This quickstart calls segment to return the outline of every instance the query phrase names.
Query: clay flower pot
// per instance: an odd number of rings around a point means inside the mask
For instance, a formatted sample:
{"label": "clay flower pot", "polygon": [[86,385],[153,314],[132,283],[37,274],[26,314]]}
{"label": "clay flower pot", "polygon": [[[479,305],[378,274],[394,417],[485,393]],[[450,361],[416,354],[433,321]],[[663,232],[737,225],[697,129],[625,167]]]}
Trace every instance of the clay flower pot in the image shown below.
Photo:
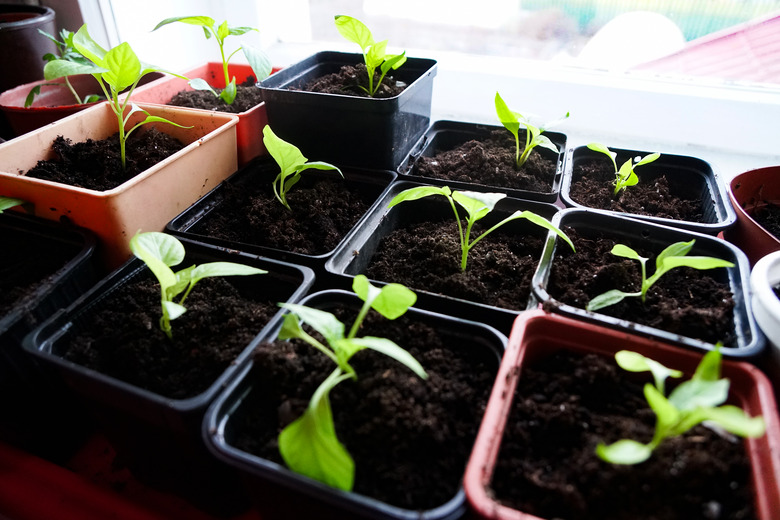
{"label": "clay flower pot", "polygon": [[24,200],[33,205],[35,215],[52,220],[67,219],[74,224],[92,230],[100,241],[98,252],[108,270],[113,269],[130,257],[128,241],[138,231],[161,231],[168,222],[236,170],[235,126],[238,120],[237,116],[156,106],[143,106],[148,112],[193,128],[181,128],[170,125],[157,125],[159,130],[178,139],[186,145],[183,149],[117,187],[106,191],[91,190],[24,176],[38,161],[52,158],[51,143],[60,135],[77,142],[93,139],[105,139],[116,132],[116,119],[107,101],[0,145],[0,194]]}
{"label": "clay flower pot", "polygon": [[[558,441],[562,454],[579,448],[573,439],[588,439],[588,425],[583,426],[582,437],[560,433],[566,426],[566,418],[550,419],[546,435],[530,431],[532,424],[511,413],[517,402],[537,402],[538,409],[559,409],[562,416],[566,409],[595,411],[587,397],[593,386],[588,384],[566,396],[561,404],[552,394],[543,396],[519,394],[519,387],[531,377],[530,371],[561,352],[570,352],[574,360],[591,353],[610,360],[618,350],[631,350],[652,358],[667,366],[681,370],[690,378],[702,355],[669,344],[540,311],[521,314],[516,322],[466,471],[464,486],[468,500],[479,519],[538,520],[567,514],[542,514],[534,511],[583,507],[577,498],[568,500],[581,490],[580,501],[601,486],[593,481],[605,477],[604,472],[616,468],[621,472],[613,487],[630,486],[623,494],[631,493],[631,483],[640,480],[639,486],[652,481],[655,489],[662,485],[662,474],[679,475],[688,470],[684,462],[676,466],[678,471],[661,472],[652,477],[633,476],[656,463],[652,459],[639,465],[619,467],[602,462],[594,452],[592,464],[567,459],[564,463],[537,470],[531,458],[510,465],[509,459],[518,441],[535,454],[547,453],[554,457],[556,431],[565,436]],[[706,514],[705,509],[729,503],[738,492],[749,508],[752,503],[758,519],[773,520],[780,509],[780,462],[776,455],[780,445],[780,422],[775,399],[768,378],[754,366],[739,362],[723,361],[722,376],[731,380],[729,402],[741,407],[751,416],[762,415],[766,424],[766,433],[761,438],[737,440],[735,445],[744,447],[749,463],[738,470],[744,483],[735,489],[730,484],[738,475],[733,465],[724,482],[704,482],[699,486],[709,490],[724,488],[705,504],[692,504],[696,513],[685,518]],[[596,472],[592,480],[559,487],[549,484],[552,473],[564,474],[574,466],[581,473],[587,473],[585,466],[593,466]],[[615,507],[620,519],[638,505],[629,499],[624,503],[613,497],[614,501],[603,507]],[[697,478],[689,473],[677,486],[666,493],[670,501],[684,495],[682,489]],[[703,441],[729,443],[699,426]],[[508,491],[502,480],[508,474],[516,474],[510,488],[525,491],[518,494]],[[635,380],[629,377],[641,400],[643,378]],[[643,507],[648,511],[664,503],[665,496]],[[601,509],[596,518],[611,518],[608,511]],[[604,384],[596,372],[590,371],[593,380]],[[574,375],[568,373],[560,376],[562,384]],[[607,406],[610,390],[599,400]],[[583,419],[575,419],[570,425],[575,429]],[[661,457],[662,445],[652,457]],[[544,366],[555,367],[557,360]],[[707,444],[698,444],[705,452]],[[508,505],[524,503],[525,507]]]}

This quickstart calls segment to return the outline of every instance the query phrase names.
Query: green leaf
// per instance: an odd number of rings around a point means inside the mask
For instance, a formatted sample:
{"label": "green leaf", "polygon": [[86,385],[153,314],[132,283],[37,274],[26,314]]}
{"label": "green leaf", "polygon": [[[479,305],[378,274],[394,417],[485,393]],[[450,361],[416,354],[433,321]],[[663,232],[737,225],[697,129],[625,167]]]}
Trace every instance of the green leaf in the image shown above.
{"label": "green leaf", "polygon": [[516,212],[509,218],[525,218],[534,224],[547,230],[555,232],[558,237],[568,244],[572,251],[575,251],[575,246],[567,235],[561,230],[543,217],[530,211],[526,210],[521,212]]}
{"label": "green leaf", "polygon": [[653,153],[646,156],[636,163],[634,166],[635,167],[653,162],[659,158],[660,157],[660,153]]}
{"label": "green leaf", "polygon": [[281,168],[282,172],[293,172],[308,161],[296,146],[281,139],[273,132],[270,126],[266,125],[263,130],[263,141],[270,154]]}
{"label": "green leaf", "polygon": [[83,103],[86,104],[93,103],[97,102],[101,100],[101,96],[100,96],[96,94],[89,94],[83,99]]}
{"label": "green leaf", "polygon": [[680,267],[689,267],[701,270],[706,270],[724,267],[734,267],[733,262],[711,257],[688,256],[684,257],[669,257],[664,259],[662,267],[665,272],[673,268]]}
{"label": "green leaf", "polygon": [[106,53],[103,64],[110,70],[102,75],[103,79],[117,91],[120,91],[134,84],[140,76],[141,70],[141,63],[135,53],[127,42],[123,42]]}
{"label": "green leaf", "polygon": [[388,208],[392,207],[402,202],[415,200],[434,195],[441,195],[446,197],[450,197],[452,192],[448,187],[424,186],[420,186],[418,187],[410,188],[399,193],[392,199],[388,205]]}
{"label": "green leaf", "polygon": [[620,257],[626,258],[643,262],[647,260],[647,258],[641,257],[636,251],[629,247],[622,244],[617,244],[611,249],[611,254]]}
{"label": "green leaf", "polygon": [[416,301],[418,295],[403,285],[395,283],[391,283],[378,288],[371,284],[365,275],[360,274],[354,278],[352,287],[354,292],[365,302],[369,302],[369,305],[387,319],[392,320],[396,319],[405,313]]}
{"label": "green leaf", "polygon": [[278,340],[283,340],[300,338],[304,338],[306,335],[302,328],[300,321],[296,314],[288,313],[283,316],[283,321],[282,326],[278,335]]}
{"label": "green leaf", "polygon": [[487,193],[468,191],[453,191],[451,197],[464,208],[471,217],[469,220],[474,221],[479,220],[492,211],[498,202],[506,197],[506,193]]}
{"label": "green leaf", "polygon": [[180,17],[174,17],[166,19],[157,24],[153,30],[154,31],[170,23],[179,22],[192,25],[206,27],[213,27],[215,23],[214,19],[207,16],[184,16]]}
{"label": "green leaf", "polygon": [[729,405],[725,405],[720,407],[708,409],[703,412],[705,416],[704,420],[713,422],[725,430],[731,433],[742,437],[757,438],[763,436],[766,429],[766,425],[763,417],[759,416],[751,418],[741,409],[735,406]]}
{"label": "green leaf", "polygon": [[294,313],[305,323],[321,334],[329,343],[333,343],[340,339],[343,339],[345,334],[345,326],[331,313],[297,304],[283,303],[282,307]]}
{"label": "green leaf", "polygon": [[164,293],[167,288],[176,284],[176,276],[169,266],[177,265],[183,260],[185,253],[183,245],[172,236],[157,232],[137,233],[129,242],[129,246],[134,255],[142,260],[149,268],[158,280]]}
{"label": "green leaf", "polygon": [[602,144],[598,143],[589,143],[586,147],[594,151],[602,153],[608,156],[612,162],[614,167],[615,172],[618,172],[618,168],[616,162],[617,153],[610,151],[609,148]]}
{"label": "green leaf", "polygon": [[239,36],[251,31],[256,31],[260,32],[256,28],[252,27],[240,26],[242,27],[229,27],[229,35],[234,36]]}
{"label": "green leaf", "polygon": [[86,58],[98,66],[104,67],[103,61],[107,51],[100,46],[88,33],[87,24],[83,24],[75,34],[73,38],[73,46]]}
{"label": "green leaf", "polygon": [[228,262],[212,262],[198,265],[193,271],[191,278],[193,285],[202,279],[210,277],[233,276],[244,276],[260,274],[266,274],[267,271],[243,264]]}
{"label": "green leaf", "polygon": [[231,80],[222,91],[219,96],[219,98],[229,105],[233,103],[237,94],[237,90],[236,85],[235,78],[234,76]]}
{"label": "green leaf", "polygon": [[667,430],[680,420],[680,410],[669,400],[654,386],[650,384],[645,384],[644,389],[644,395],[650,407],[657,416],[657,421],[656,430]]}
{"label": "green leaf", "polygon": [[209,85],[207,81],[201,78],[193,78],[188,81],[188,83],[193,89],[198,90],[205,90],[209,91],[216,97],[218,96],[215,90]]}
{"label": "green leaf", "polygon": [[343,178],[343,174],[339,168],[331,164],[325,162],[317,161],[313,161],[311,162],[307,162],[303,165],[299,171],[303,171],[307,169],[314,169],[324,171],[338,171]]}
{"label": "green leaf", "polygon": [[45,64],[44,69],[44,78],[48,81],[62,77],[84,74],[99,74],[108,72],[108,69],[96,66],[92,64],[87,65],[65,60],[55,60]]}
{"label": "green leaf", "polygon": [[374,70],[382,64],[386,55],[387,40],[383,40],[369,46],[367,51],[364,57],[367,68]]}
{"label": "green leaf", "polygon": [[697,380],[712,381],[716,381],[720,379],[720,374],[722,358],[722,354],[718,348],[707,352],[699,363],[692,379]]}
{"label": "green leaf", "polygon": [[663,394],[664,392],[664,382],[669,377],[678,378],[683,375],[681,371],[668,368],[654,360],[632,351],[623,350],[615,353],[615,358],[618,365],[625,370],[632,372],[642,372],[649,371],[653,376],[656,388]]}
{"label": "green leaf", "polygon": [[652,454],[652,447],[629,439],[622,439],[610,445],[606,445],[601,443],[597,446],[596,451],[597,455],[604,461],[614,464],[628,465],[637,464],[646,461]]}
{"label": "green leaf", "polygon": [[28,94],[26,98],[24,103],[24,107],[27,108],[31,106],[33,102],[36,95],[40,94],[41,89],[42,85],[38,85],[38,86],[33,87]]}
{"label": "green leaf", "polygon": [[375,42],[370,30],[361,22],[353,17],[342,15],[335,16],[335,24],[337,29],[341,36],[350,41],[359,45],[364,52],[370,46]]}
{"label": "green leaf", "polygon": [[669,257],[686,256],[690,251],[695,243],[695,239],[688,242],[679,242],[671,244],[658,254],[656,261],[656,269],[660,269],[665,259]]}
{"label": "green leaf", "polygon": [[700,379],[696,380],[692,379],[682,383],[673,390],[669,397],[669,401],[678,409],[682,411],[688,411],[700,407],[705,408],[718,406],[722,404],[727,400],[730,383],[729,379],[722,379],[714,381]]}
{"label": "green leaf", "polygon": [[0,196],[0,213],[6,210],[26,203],[26,201],[17,198],[13,198],[2,196]]}
{"label": "green leaf", "polygon": [[385,62],[382,64],[381,69],[383,74],[387,73],[390,69],[397,70],[401,66],[407,61],[406,53],[405,51],[398,55],[385,55]]}
{"label": "green leaf", "polygon": [[496,112],[499,120],[506,129],[516,137],[518,134],[520,126],[520,122],[516,113],[510,110],[498,92],[496,92],[495,103]]}
{"label": "green leaf", "polygon": [[383,354],[399,362],[414,372],[415,374],[424,379],[429,378],[421,364],[408,352],[389,339],[377,337],[368,336],[360,338],[354,338],[350,340],[353,343],[378,352]]}
{"label": "green leaf", "polygon": [[218,40],[222,42],[226,37],[230,35],[230,30],[226,20],[219,25],[216,31],[217,36]]}
{"label": "green leaf", "polygon": [[243,45],[242,48],[244,55],[253,71],[257,82],[259,82],[270,76],[272,69],[271,61],[267,54],[261,50],[248,45]]}
{"label": "green leaf", "polygon": [[542,135],[538,135],[532,143],[532,147],[538,146],[544,148],[548,149],[556,153],[560,153],[558,147],[546,136]]}
{"label": "green leaf", "polygon": [[620,302],[627,296],[631,296],[631,294],[615,289],[613,289],[596,296],[590,300],[585,309],[592,312],[615,304]]}
{"label": "green leaf", "polygon": [[180,304],[170,301],[163,301],[162,305],[167,315],[169,320],[175,320],[186,312],[186,308]]}

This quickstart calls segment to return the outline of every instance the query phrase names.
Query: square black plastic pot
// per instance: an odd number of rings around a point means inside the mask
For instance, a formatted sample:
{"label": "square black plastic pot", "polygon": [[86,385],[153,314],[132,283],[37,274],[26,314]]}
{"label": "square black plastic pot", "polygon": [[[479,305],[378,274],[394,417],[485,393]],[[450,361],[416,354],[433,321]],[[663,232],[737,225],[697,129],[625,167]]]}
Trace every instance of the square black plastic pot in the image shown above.
{"label": "square black plastic pot", "polygon": [[307,158],[338,164],[375,169],[394,170],[426,130],[430,122],[433,80],[437,70],[437,62],[431,59],[410,58],[398,69],[392,72],[393,76],[408,85],[399,95],[389,98],[372,98],[310,92],[300,90],[309,82],[325,75],[337,72],[343,65],[355,65],[364,61],[362,54],[326,51],[317,53],[270,76],[259,84],[265,104],[268,123],[278,136],[298,146]]}
{"label": "square black plastic pot", "polygon": [[[585,145],[569,150],[565,166],[565,172],[561,189],[561,198],[566,206],[584,209],[596,209],[656,223],[711,235],[715,235],[734,224],[736,215],[728,199],[725,184],[709,163],[694,157],[662,153],[657,161],[638,167],[635,172],[641,183],[650,183],[660,176],[666,176],[671,189],[684,193],[692,200],[699,200],[702,216],[702,222],[685,221],[639,214],[617,212],[588,207],[572,199],[571,191],[574,169],[584,161],[598,158],[609,161],[604,154],[590,150]],[[631,158],[647,155],[652,152],[612,148],[610,150],[617,153],[616,162],[618,167]]]}
{"label": "square black plastic pot", "polygon": [[[220,237],[207,235],[198,227],[218,214],[231,203],[228,187],[247,188],[262,183],[270,185],[279,172],[279,168],[274,161],[266,158],[253,161],[227,179],[167,224],[165,231],[179,237],[297,264],[313,268],[318,275],[322,273],[325,261],[332,255],[334,250],[319,254],[306,254],[249,243],[237,242]],[[344,186],[358,193],[369,206],[374,203],[387,188],[398,177],[395,172],[383,170],[369,171],[364,169],[342,168]],[[342,179],[336,172],[310,170],[302,174],[301,186],[310,180],[314,182],[319,178]],[[352,232],[345,233],[344,239]],[[297,188],[293,187],[291,193]],[[360,219],[355,226],[359,225]]]}
{"label": "square black plastic pot", "polygon": [[[695,233],[636,219],[591,210],[567,209],[555,216],[552,222],[561,227],[570,227],[585,233],[598,232],[615,239],[616,243],[635,243],[639,240],[656,254],[672,243],[683,241],[697,240],[689,256],[709,256],[731,261],[735,266],[717,270],[725,272],[721,281],[729,284],[735,305],[733,313],[737,346],[724,346],[720,348],[724,356],[754,361],[764,352],[766,341],[755,321],[752,310],[749,281],[750,269],[748,261],[743,252],[728,242],[705,234]],[[670,343],[701,351],[712,350],[714,345],[701,340],[665,331],[654,327],[585,310],[553,299],[547,290],[547,284],[560,241],[550,234],[547,240],[542,260],[533,280],[533,290],[541,305],[549,311],[615,328],[622,329]],[[648,263],[648,277],[654,272],[655,264],[652,258]]]}
{"label": "square black plastic pot", "polygon": [[[420,175],[415,165],[421,157],[434,157],[437,153],[452,150],[471,140],[484,140],[495,130],[505,130],[502,126],[443,120],[434,122],[398,168],[401,179],[449,186],[454,189],[506,193],[509,197],[555,203],[560,192],[566,153],[567,135],[551,131],[543,133],[560,149],[557,154],[551,150],[538,147],[532,153],[539,153],[545,157],[556,162],[556,169],[551,178],[551,190],[543,192],[508,188],[483,184],[439,179]],[[525,132],[521,130],[520,142],[524,142]]]}
{"label": "square black plastic pot", "polygon": [[[235,446],[234,440],[241,425],[241,417],[253,390],[252,368],[248,366],[236,380],[224,391],[207,412],[203,427],[203,434],[207,445],[217,458],[236,468],[240,473],[260,515],[265,519],[312,518],[333,520],[347,518],[398,520],[453,520],[463,517],[467,512],[462,486],[457,489],[449,500],[437,507],[427,510],[410,510],[391,505],[368,496],[336,489],[293,472],[282,465],[247,452]],[[506,336],[486,325],[413,307],[407,313],[413,320],[428,324],[445,336],[450,343],[484,351],[488,357],[495,356],[497,370],[506,345]],[[339,305],[347,305],[357,311],[362,303],[354,294],[345,291],[329,290],[312,294],[302,301],[304,305],[328,311]]]}
{"label": "square black plastic pot", "polygon": [[[399,192],[422,184],[398,180],[387,190],[355,232],[335,252],[325,265],[327,271],[343,280],[342,285],[351,285],[351,279],[358,274],[364,274],[383,238],[395,230],[416,222],[446,219],[454,222],[453,210],[442,197],[432,197],[400,204],[388,209],[389,203]],[[514,320],[520,311],[537,306],[531,290],[528,304],[522,309],[508,309],[431,292],[422,287],[409,287],[418,294],[418,302],[421,307],[434,309],[445,314],[485,323],[508,335]],[[509,198],[505,198],[498,203],[493,211],[481,221],[488,225],[496,224],[517,210],[530,210],[549,220],[560,210],[556,206],[546,203]],[[511,222],[500,228],[502,232],[515,233],[521,236],[532,233],[544,236],[547,232],[522,219]],[[393,282],[404,283],[399,280],[375,280],[381,284]],[[464,210],[459,207],[459,213],[463,216]]]}
{"label": "square black plastic pot", "polygon": [[[64,383],[78,395],[84,407],[92,413],[101,429],[117,452],[117,457],[142,481],[151,486],[178,493],[204,509],[217,514],[231,514],[247,505],[245,498],[237,492],[237,486],[232,474],[210,457],[201,441],[200,428],[205,411],[217,395],[236,375],[247,361],[254,346],[270,332],[281,318],[281,311],[277,313],[214,382],[198,395],[181,399],[166,397],[77,364],[62,357],[65,339],[88,327],[92,316],[100,307],[104,299],[135,280],[153,277],[142,261],[134,258],[105,278],[70,306],[53,316],[25,338],[24,348],[58,373]],[[183,240],[187,255],[181,266],[217,261],[237,262],[268,270],[267,274],[255,277],[226,277],[243,290],[267,294],[272,301],[299,301],[313,283],[314,273],[308,268]]]}

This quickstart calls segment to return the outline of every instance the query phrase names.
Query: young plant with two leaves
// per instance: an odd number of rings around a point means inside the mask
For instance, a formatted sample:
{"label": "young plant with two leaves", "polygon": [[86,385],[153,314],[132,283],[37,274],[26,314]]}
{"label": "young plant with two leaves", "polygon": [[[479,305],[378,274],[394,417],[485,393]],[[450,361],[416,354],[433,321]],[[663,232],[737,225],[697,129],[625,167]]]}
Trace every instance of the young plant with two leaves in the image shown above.
{"label": "young plant with two leaves", "polygon": [[270,126],[266,125],[263,130],[263,141],[268,151],[281,170],[272,183],[274,195],[285,208],[291,210],[287,198],[287,194],[292,187],[300,181],[302,172],[308,169],[325,170],[335,170],[343,177],[341,170],[336,166],[323,162],[309,162],[296,146],[278,137],[272,130]]}
{"label": "young plant with two leaves", "polygon": [[[526,162],[534,148],[539,147],[549,149],[559,154],[559,149],[548,137],[543,135],[545,131],[561,122],[569,117],[568,112],[560,119],[541,127],[537,127],[531,124],[529,119],[521,114],[510,110],[497,91],[495,98],[495,107],[498,118],[504,127],[514,136],[516,144],[515,164],[517,169],[521,168]],[[526,128],[525,137],[525,145],[521,153],[519,134],[521,125]]]}
{"label": "young plant with two leaves", "polygon": [[[339,15],[334,18],[337,29],[344,38],[359,45],[363,54],[368,76],[368,88],[360,86],[370,97],[374,97],[379,89],[385,76],[391,69],[396,70],[405,63],[406,59],[405,51],[396,55],[386,53],[388,40],[376,42],[367,26],[360,21],[350,16]],[[376,82],[374,76],[378,67],[380,71],[380,75]]]}
{"label": "young plant with two leaves", "polygon": [[251,27],[230,27],[225,20],[217,26],[213,18],[206,16],[184,16],[168,18],[155,25],[154,31],[166,25],[177,22],[201,27],[206,39],[214,38],[218,45],[221,57],[225,88],[218,94],[203,78],[196,78],[189,80],[189,85],[196,90],[208,90],[228,105],[232,105],[235,100],[237,94],[236,77],[229,77],[228,65],[230,60],[238,51],[242,51],[254,73],[257,81],[261,81],[270,75],[272,68],[269,58],[264,52],[251,46],[245,44],[226,56],[225,41],[229,36],[239,36],[258,29]]}
{"label": "young plant with two leaves", "polygon": [[681,435],[701,423],[708,425],[716,431],[721,430],[743,437],[757,438],[765,433],[765,423],[762,417],[749,417],[740,407],[724,404],[728,397],[730,381],[720,376],[722,354],[717,348],[704,355],[691,379],[680,383],[667,397],[664,388],[666,378],[680,378],[682,373],[633,351],[618,351],[615,356],[618,365],[625,370],[633,372],[650,372],[655,382],[644,384],[644,396],[656,416],[654,435],[650,442],[646,444],[630,439],[621,439],[609,445],[600,442],[595,452],[601,459],[614,464],[629,465],[638,464],[650,458],[653,452],[664,440]]}
{"label": "young plant with two leaves", "polygon": [[[142,77],[153,72],[166,72],[161,69],[141,62],[128,43],[124,42],[107,51],[100,46],[89,34],[85,23],[72,38],[73,47],[86,58],[86,62],[75,62],[64,59],[56,59],[47,63],[44,68],[44,76],[48,80],[70,75],[91,74],[99,83],[117,119],[117,130],[119,134],[121,168],[126,169],[126,141],[135,130],[148,123],[165,123],[184,128],[183,126],[158,116],[153,116],[130,101],[132,93]],[[126,127],[131,117],[136,113],[146,114],[145,118],[128,129]],[[119,94],[128,88],[124,101],[119,101]]]}
{"label": "young plant with two leaves", "polygon": [[[202,279],[221,276],[243,276],[267,273],[266,271],[247,265],[228,262],[212,262],[188,267],[175,272],[170,268],[178,265],[184,260],[186,252],[181,242],[173,236],[158,232],[137,233],[130,241],[129,245],[133,254],[144,262],[160,283],[162,312],[159,322],[160,328],[168,338],[172,338],[171,321],[177,319],[186,312],[185,301],[195,285]],[[179,301],[173,301],[180,295]]]}
{"label": "young plant with two leaves", "polygon": [[734,267],[732,262],[712,257],[702,256],[687,256],[695,244],[695,239],[688,242],[677,242],[666,247],[656,258],[655,272],[648,278],[646,270],[646,264],[649,259],[641,256],[634,250],[624,244],[616,244],[610,252],[614,255],[620,257],[639,261],[641,268],[641,281],[640,290],[635,292],[626,292],[614,289],[601,294],[590,300],[586,307],[587,311],[595,311],[618,303],[627,297],[639,297],[645,303],[648,290],[665,274],[676,267],[689,267],[699,270],[706,270],[724,267]]}
{"label": "young plant with two leaves", "polygon": [[[507,196],[502,193],[488,193],[465,191],[452,191],[449,187],[419,186],[402,191],[391,200],[388,207],[392,207],[403,202],[412,201],[431,196],[443,196],[447,199],[454,214],[458,228],[461,250],[460,271],[466,271],[469,251],[479,242],[492,232],[510,221],[521,219],[525,219],[540,227],[553,231],[560,237],[574,250],[574,246],[570,239],[559,229],[546,219],[537,214],[527,210],[523,211],[518,210],[480,234],[476,239],[471,239],[472,229],[475,223],[488,215],[499,201]],[[456,202],[466,211],[466,225],[465,230],[461,222],[461,217],[457,209]]]}
{"label": "young plant with two leaves", "polygon": [[[282,304],[290,313],[285,316],[282,328],[278,336],[279,340],[296,339],[304,341],[321,352],[333,362],[335,368],[315,391],[303,415],[285,427],[278,437],[279,450],[287,466],[294,471],[334,487],[349,491],[354,485],[355,464],[348,451],[337,437],[329,397],[330,392],[339,384],[348,380],[358,380],[358,375],[349,362],[354,355],[365,349],[370,349],[392,358],[411,370],[415,374],[425,380],[428,376],[420,363],[408,352],[389,339],[371,336],[357,337],[358,332],[370,309],[374,309],[387,319],[393,320],[403,315],[416,301],[416,294],[400,284],[389,284],[379,288],[372,285],[364,275],[357,275],[353,283],[353,290],[364,302],[350,330],[335,316],[328,312],[296,304]],[[303,329],[301,321],[325,338],[324,344]]]}
{"label": "young plant with two leaves", "polygon": [[655,153],[649,154],[644,157],[639,157],[631,158],[624,162],[618,170],[616,161],[617,153],[610,150],[604,145],[597,143],[591,143],[586,146],[592,150],[607,155],[610,159],[613,165],[615,172],[615,178],[613,196],[616,197],[628,187],[636,185],[639,181],[638,177],[634,171],[636,167],[653,162],[660,157],[660,153]]}

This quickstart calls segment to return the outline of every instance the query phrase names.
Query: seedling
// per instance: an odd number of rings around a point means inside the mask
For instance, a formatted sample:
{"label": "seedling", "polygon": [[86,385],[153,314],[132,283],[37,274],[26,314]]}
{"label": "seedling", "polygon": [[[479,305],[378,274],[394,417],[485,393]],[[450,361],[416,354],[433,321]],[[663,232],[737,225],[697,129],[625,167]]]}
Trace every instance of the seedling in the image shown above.
{"label": "seedling", "polygon": [[[58,47],[59,56],[51,53],[48,53],[43,56],[43,60],[47,63],[54,60],[61,59],[87,65],[88,60],[75,49],[73,45],[73,41],[74,33],[65,29],[60,30],[60,40],[46,32],[38,29],[38,32],[53,42]],[[69,90],[73,96],[77,104],[83,104],[92,103],[100,100],[100,96],[96,94],[88,94],[82,99],[70,83],[68,76],[64,76],[64,81],[65,85]],[[42,86],[60,86],[60,83],[46,83],[33,87],[30,91],[24,103],[25,108],[30,107],[34,101],[35,96],[39,94]]]}
{"label": "seedling", "polygon": [[4,211],[13,207],[22,205],[26,203],[26,201],[19,199],[2,196],[0,196],[0,215]]}
{"label": "seedling", "polygon": [[643,158],[638,156],[632,159],[625,161],[619,169],[615,160],[617,154],[611,151],[604,145],[597,143],[591,143],[586,146],[591,150],[602,153],[608,156],[612,162],[615,170],[616,180],[615,178],[613,196],[617,197],[619,193],[628,187],[636,185],[639,179],[634,170],[636,167],[650,163],[656,160],[660,157],[660,153],[654,153],[647,155]]}
{"label": "seedling", "polygon": [[233,104],[237,93],[235,77],[230,78],[228,71],[229,60],[240,50],[242,50],[254,73],[257,81],[261,81],[270,75],[272,68],[268,56],[260,50],[248,45],[243,45],[226,56],[224,47],[226,38],[230,36],[239,36],[251,31],[259,31],[254,27],[229,27],[226,20],[217,27],[215,20],[207,16],[184,16],[168,18],[157,24],[153,31],[171,23],[178,22],[201,27],[207,40],[213,36],[219,47],[223,70],[225,87],[219,95],[204,79],[198,78],[189,80],[189,85],[198,90],[208,90],[229,105]]}
{"label": "seedling", "polygon": [[619,303],[626,297],[640,297],[644,303],[648,290],[666,273],[675,267],[689,267],[699,270],[705,270],[723,267],[733,267],[734,263],[713,257],[699,256],[686,256],[690,251],[695,243],[695,239],[688,242],[677,242],[665,248],[656,258],[656,269],[652,276],[647,279],[646,272],[646,263],[648,258],[641,257],[638,253],[629,247],[622,244],[616,244],[611,251],[612,255],[639,261],[641,266],[641,291],[629,293],[614,289],[601,294],[591,299],[586,307],[587,311],[593,311]]}
{"label": "seedling", "polygon": [[[461,246],[461,272],[466,270],[469,251],[480,241],[489,234],[510,221],[521,219],[526,219],[535,224],[546,229],[553,231],[567,243],[574,251],[574,246],[570,239],[558,228],[544,218],[530,211],[516,211],[484,232],[471,242],[471,229],[475,223],[489,214],[498,202],[507,195],[502,193],[486,193],[466,191],[451,191],[449,187],[420,186],[402,191],[391,200],[388,207],[392,207],[402,202],[417,200],[429,196],[440,195],[446,197],[455,215]],[[465,231],[462,226],[460,217],[455,202],[465,209],[467,225]]]}
{"label": "seedling", "polygon": [[[362,51],[368,75],[368,88],[361,87],[370,97],[374,97],[380,87],[385,76],[391,69],[396,70],[406,61],[405,51],[398,55],[386,54],[387,40],[375,42],[370,30],[361,21],[349,16],[339,15],[334,18],[337,29],[344,38],[359,45]],[[378,66],[381,73],[378,81],[374,85],[374,75]]]}
{"label": "seedling", "polygon": [[[106,52],[89,34],[85,23],[72,38],[73,47],[87,59],[88,63],[81,63],[60,59],[49,61],[44,68],[44,76],[48,80],[70,75],[91,74],[97,79],[117,119],[122,169],[126,169],[126,141],[133,131],[146,124],[156,122],[165,123],[184,128],[183,126],[158,116],[153,116],[130,101],[133,90],[144,75],[153,72],[164,72],[163,70],[147,64],[142,64],[128,43],[124,42]],[[145,113],[147,117],[127,130],[125,128],[131,116],[138,112]],[[129,88],[124,102],[119,101],[119,93]],[[125,113],[129,104],[129,111]]]}
{"label": "seedling", "polygon": [[[130,241],[129,246],[134,255],[143,261],[152,272],[160,283],[162,315],[159,321],[160,328],[168,337],[172,338],[171,322],[185,313],[186,309],[183,304],[197,282],[205,278],[221,276],[264,274],[268,271],[245,265],[228,262],[213,262],[189,267],[175,272],[170,268],[179,264],[184,260],[185,250],[180,241],[173,236],[158,232],[136,233]],[[182,294],[178,302],[173,299]]]}
{"label": "seedling", "polygon": [[[495,98],[495,106],[497,115],[503,126],[515,137],[516,147],[515,161],[517,169],[524,165],[533,149],[538,146],[559,153],[557,146],[547,137],[542,134],[548,129],[569,117],[568,112],[560,119],[541,127],[537,127],[531,124],[529,119],[521,114],[510,110],[497,91]],[[519,131],[521,125],[525,126],[526,130],[526,139],[525,146],[521,154],[520,148]]]}
{"label": "seedling", "polygon": [[[400,284],[389,284],[379,288],[372,285],[364,275],[357,275],[353,282],[353,290],[364,302],[355,321],[347,334],[345,325],[331,313],[296,304],[282,304],[290,313],[285,316],[279,339],[300,339],[316,348],[338,365],[315,391],[303,415],[284,428],[278,438],[280,452],[286,464],[294,471],[334,487],[349,491],[353,488],[355,467],[353,459],[336,435],[328,393],[338,384],[349,379],[357,380],[357,374],[348,362],[356,353],[366,349],[371,349],[388,356],[403,364],[424,380],[428,377],[420,363],[405,350],[389,339],[369,336],[358,338],[357,333],[368,312],[372,308],[388,319],[393,320],[404,314],[416,301],[416,294]],[[327,345],[322,343],[303,330],[299,320],[307,324],[325,338]]]}
{"label": "seedling", "polygon": [[656,415],[656,424],[652,440],[647,445],[630,439],[622,439],[608,446],[600,442],[595,451],[601,459],[614,464],[631,465],[646,461],[664,440],[681,435],[701,423],[743,437],[757,438],[765,433],[765,423],[762,417],[749,417],[741,408],[731,405],[723,405],[728,396],[730,380],[720,378],[720,372],[722,355],[718,348],[709,352],[703,357],[691,379],[680,384],[666,398],[663,383],[667,377],[680,378],[682,373],[664,366],[656,361],[631,351],[620,351],[614,357],[621,368],[633,372],[651,371],[656,384],[645,383],[644,394],[650,407]]}
{"label": "seedling", "polygon": [[336,170],[343,177],[341,170],[337,167],[325,162],[308,162],[297,147],[275,135],[270,126],[266,125],[263,130],[264,137],[263,141],[270,154],[282,170],[274,180],[272,184],[275,196],[287,209],[291,210],[286,197],[289,190],[300,180],[302,172],[308,169],[327,170]]}

